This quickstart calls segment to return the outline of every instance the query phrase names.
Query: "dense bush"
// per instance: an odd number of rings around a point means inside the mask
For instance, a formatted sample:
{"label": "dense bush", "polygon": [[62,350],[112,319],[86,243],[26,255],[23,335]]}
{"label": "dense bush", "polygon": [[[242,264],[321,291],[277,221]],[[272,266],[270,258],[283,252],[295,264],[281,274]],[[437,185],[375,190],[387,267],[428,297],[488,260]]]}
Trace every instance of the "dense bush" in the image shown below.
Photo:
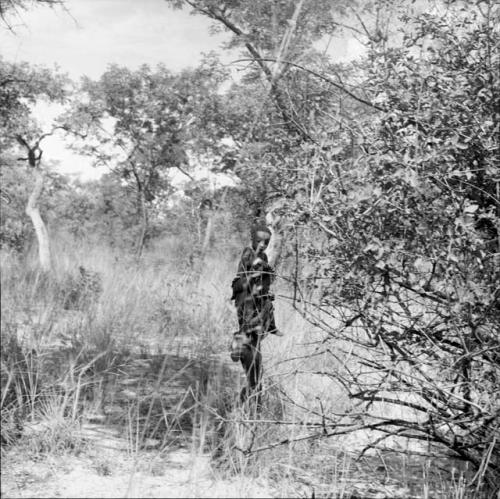
{"label": "dense bush", "polygon": [[308,249],[322,267],[321,277],[325,282],[321,307],[335,308],[342,319],[342,326],[329,329],[332,342],[339,338],[355,341],[360,366],[356,371],[340,370],[335,376],[362,407],[382,402],[409,409],[405,416],[392,417],[386,413],[367,418],[367,426],[383,431],[377,445],[394,434],[445,446],[453,454],[473,463],[477,470],[489,470],[491,478],[500,474],[498,431],[500,422],[500,408],[496,394],[500,388],[500,367],[498,327],[500,323],[499,266],[499,132],[500,87],[494,23],[477,8],[451,8],[445,16],[425,14],[412,20],[414,29],[406,32],[401,48],[371,50],[367,63],[367,89],[382,111],[362,124],[365,142],[352,170],[341,165],[346,194],[329,188],[312,217],[328,237],[327,253],[312,244]]}

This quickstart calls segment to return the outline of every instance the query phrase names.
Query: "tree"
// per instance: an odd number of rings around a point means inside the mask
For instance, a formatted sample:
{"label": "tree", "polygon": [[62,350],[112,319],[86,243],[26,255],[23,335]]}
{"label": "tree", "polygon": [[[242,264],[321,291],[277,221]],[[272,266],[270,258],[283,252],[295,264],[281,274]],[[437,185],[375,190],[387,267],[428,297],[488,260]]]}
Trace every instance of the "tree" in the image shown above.
{"label": "tree", "polygon": [[[358,11],[367,10],[351,1],[325,2],[284,1],[232,2],[215,2],[211,0],[168,0],[175,8],[190,7],[192,12],[212,19],[216,30],[227,30],[232,36],[227,49],[243,48],[243,62],[254,63],[247,67],[240,85],[236,85],[228,92],[223,125],[226,136],[231,138],[234,145],[227,150],[221,161],[224,170],[232,170],[242,180],[250,204],[254,206],[255,213],[268,210],[277,198],[284,197],[288,200],[288,227],[294,228],[300,221],[291,213],[296,213],[294,205],[298,194],[309,196],[308,184],[312,175],[308,164],[314,164],[321,176],[313,180],[317,185],[328,183],[335,177],[341,182],[337,164],[330,172],[327,167],[338,150],[339,136],[349,134],[352,143],[354,134],[348,124],[343,131],[342,125],[352,121],[353,115],[375,111],[379,107],[363,95],[359,95],[352,89],[359,79],[352,67],[329,63],[328,58],[313,47],[314,43],[325,37],[330,37],[343,29],[353,31],[371,41],[373,33],[381,29],[383,16],[377,7],[376,23],[362,23],[364,31],[343,22],[354,11],[359,20]],[[282,226],[276,239],[285,240]],[[304,60],[309,62],[304,68]]]}
{"label": "tree", "polygon": [[166,0],[177,8],[188,7],[195,13],[203,15],[215,21],[217,29],[224,29],[233,35],[226,48],[244,48],[246,52],[256,64],[258,70],[249,73],[248,78],[257,78],[260,71],[264,77],[273,100],[284,121],[284,125],[290,132],[302,138],[308,137],[307,131],[303,128],[301,120],[297,119],[295,107],[290,103],[286,88],[281,82],[290,70],[290,66],[287,61],[295,62],[306,55],[315,54],[310,45],[325,35],[331,34],[337,27],[333,19],[337,13],[345,10],[346,2],[338,1],[334,7],[329,1],[304,2],[303,0],[285,1],[259,1],[250,3],[229,1],[219,2],[211,0]]}
{"label": "tree", "polygon": [[84,150],[96,157],[96,161],[104,161],[111,165],[115,174],[135,190],[137,211],[141,219],[141,227],[136,246],[136,252],[139,257],[149,236],[150,210],[159,197],[167,195],[170,184],[169,173],[174,168],[188,176],[189,154],[194,149],[203,151],[216,129],[212,121],[218,98],[216,92],[225,75],[215,59],[210,56],[195,70],[186,70],[178,75],[173,74],[160,64],[154,71],[146,65],[135,71],[114,65],[110,66],[97,82],[85,79],[82,90],[87,96],[86,101],[78,103],[73,111],[72,122],[82,121],[90,126],[92,136],[97,139],[97,145],[84,146]]}
{"label": "tree", "polygon": [[37,236],[39,252],[39,262],[42,270],[47,272],[51,269],[49,236],[44,222],[39,210],[39,201],[43,189],[44,173],[41,167],[42,151],[41,145],[44,139],[55,132],[61,126],[55,125],[49,131],[43,132],[40,126],[32,116],[30,106],[39,100],[44,99],[51,102],[64,102],[67,94],[65,87],[68,79],[63,75],[51,72],[48,68],[32,67],[25,63],[16,64],[8,63],[0,58],[0,106],[3,112],[0,121],[0,161],[5,162],[5,151],[20,151],[24,156],[17,159],[26,161],[34,182],[33,188],[26,205],[26,214],[30,217]]}

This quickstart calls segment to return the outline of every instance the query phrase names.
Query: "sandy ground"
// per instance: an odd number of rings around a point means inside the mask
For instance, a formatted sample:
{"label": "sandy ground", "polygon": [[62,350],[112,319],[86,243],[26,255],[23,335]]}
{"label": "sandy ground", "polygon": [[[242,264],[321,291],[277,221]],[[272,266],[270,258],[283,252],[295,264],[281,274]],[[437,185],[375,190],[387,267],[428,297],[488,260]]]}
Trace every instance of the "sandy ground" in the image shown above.
{"label": "sandy ground", "polygon": [[130,447],[124,437],[118,430],[100,424],[86,424],[81,430],[79,452],[41,453],[30,448],[26,442],[2,451],[1,470],[1,498],[8,498],[113,498],[145,497],[149,498],[234,497],[238,498],[255,497],[272,497],[277,495],[266,482],[239,475],[233,478],[225,478],[215,471],[209,457],[186,447],[177,447],[164,450],[137,450],[130,453]]}
{"label": "sandy ground", "polygon": [[271,497],[276,495],[267,484],[254,479],[239,477],[233,480],[223,479],[215,474],[210,465],[208,457],[196,457],[187,450],[179,449],[162,455],[150,452],[129,456],[125,450],[97,447],[77,456],[69,455],[29,457],[18,449],[12,449],[2,455],[1,497],[6,498],[50,497],[81,498],[142,497],[146,498],[219,497]]}

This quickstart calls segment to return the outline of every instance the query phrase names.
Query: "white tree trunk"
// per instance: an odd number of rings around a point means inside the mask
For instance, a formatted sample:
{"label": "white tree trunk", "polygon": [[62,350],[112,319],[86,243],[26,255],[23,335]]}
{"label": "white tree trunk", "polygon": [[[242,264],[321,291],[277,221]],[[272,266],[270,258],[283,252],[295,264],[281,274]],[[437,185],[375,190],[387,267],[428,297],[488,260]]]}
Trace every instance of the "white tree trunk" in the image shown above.
{"label": "white tree trunk", "polygon": [[41,270],[48,272],[51,272],[51,263],[50,244],[48,232],[39,211],[38,204],[43,187],[43,174],[37,167],[33,173],[35,181],[34,187],[27,204],[25,211],[32,221],[35,231],[38,243],[39,263]]}
{"label": "white tree trunk", "polygon": [[276,230],[271,229],[273,233],[269,246],[266,252],[268,256],[269,265],[274,268],[278,265],[281,259],[281,255],[283,247],[283,236],[279,234]]}
{"label": "white tree trunk", "polygon": [[270,243],[265,253],[268,255],[268,260],[271,267],[276,268],[280,261],[284,243],[284,239],[282,234],[281,219],[279,215],[274,214],[272,210],[271,210],[266,213],[266,223],[270,228],[272,232]]}

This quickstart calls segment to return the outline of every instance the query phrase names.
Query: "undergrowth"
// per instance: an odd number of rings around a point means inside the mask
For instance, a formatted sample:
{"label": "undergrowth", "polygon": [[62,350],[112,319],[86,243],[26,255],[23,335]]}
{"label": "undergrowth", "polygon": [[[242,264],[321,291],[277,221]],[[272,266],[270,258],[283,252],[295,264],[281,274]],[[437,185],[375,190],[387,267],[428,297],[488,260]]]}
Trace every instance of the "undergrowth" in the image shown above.
{"label": "undergrowth", "polygon": [[[348,436],[329,439],[309,438],[325,422],[321,415],[349,410],[350,401],[330,377],[320,374],[332,368],[330,358],[313,354],[322,334],[312,329],[284,298],[276,304],[278,327],[286,333],[283,338],[269,337],[263,342],[264,384],[262,410],[258,413],[252,400],[241,407],[237,399],[244,382],[241,366],[229,363],[229,340],[236,327],[236,315],[229,300],[229,285],[235,268],[238,250],[231,247],[225,253],[209,254],[193,268],[182,251],[165,254],[159,245],[145,253],[140,262],[106,248],[62,239],[54,250],[54,273],[50,276],[37,273],[34,256],[1,253],[2,276],[1,355],[2,419],[1,436],[3,448],[19,446],[32,454],[84,453],[89,443],[82,432],[89,421],[118,427],[127,440],[127,451],[132,454],[148,449],[160,455],[176,446],[188,446],[195,455],[210,455],[216,473],[221,477],[264,477],[274,484],[277,495],[311,497],[383,497],[468,497],[461,467],[455,467],[450,475],[444,462],[442,480],[436,479],[423,459],[413,461],[404,454],[397,456],[372,455],[356,461],[355,437]],[[99,281],[95,289],[78,282],[82,267]]]}

